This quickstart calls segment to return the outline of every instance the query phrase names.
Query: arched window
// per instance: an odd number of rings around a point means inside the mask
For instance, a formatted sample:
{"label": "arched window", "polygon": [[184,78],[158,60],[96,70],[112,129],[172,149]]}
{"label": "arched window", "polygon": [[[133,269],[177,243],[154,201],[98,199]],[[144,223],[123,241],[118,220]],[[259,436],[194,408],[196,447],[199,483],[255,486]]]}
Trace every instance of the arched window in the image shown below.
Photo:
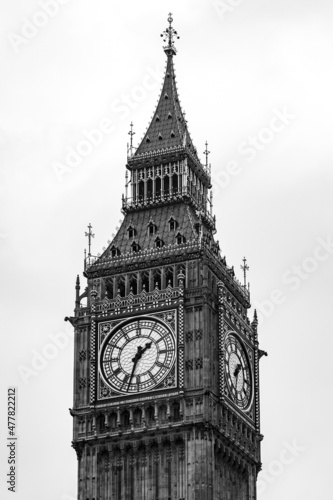
{"label": "arched window", "polygon": [[156,197],[160,197],[161,195],[161,178],[157,177],[155,183],[155,191]]}
{"label": "arched window", "polygon": [[147,272],[143,272],[141,277],[141,281],[142,291],[144,288],[146,292],[149,292],[149,273]]}
{"label": "arched window", "polygon": [[134,410],[133,415],[133,420],[134,426],[138,426],[137,427],[141,426],[142,422],[142,410],[139,408],[138,408]]}
{"label": "arched window", "polygon": [[170,231],[173,231],[177,229],[178,225],[177,221],[172,217],[171,217],[168,222],[169,222],[169,227]]}
{"label": "arched window", "polygon": [[153,195],[153,183],[152,179],[148,179],[147,184],[147,200],[152,199]]}
{"label": "arched window", "polygon": [[155,420],[155,411],[153,406],[149,406],[146,410],[146,420],[148,424],[152,424]]}
{"label": "arched window", "polygon": [[176,236],[176,240],[177,244],[181,244],[186,242],[184,241],[186,241],[184,236],[179,233]]}
{"label": "arched window", "polygon": [[129,427],[130,423],[130,414],[128,410],[124,410],[121,414],[121,426],[125,427]]}
{"label": "arched window", "polygon": [[113,299],[113,278],[107,278],[105,281],[105,286],[106,294],[108,299]]}
{"label": "arched window", "polygon": [[131,275],[129,280],[130,292],[131,290],[134,295],[138,294],[137,293],[137,276],[135,275]]}
{"label": "arched window", "polygon": [[162,289],[161,288],[161,271],[158,269],[157,269],[153,271],[153,282],[154,288]]}
{"label": "arched window", "polygon": [[170,180],[168,176],[165,176],[164,179],[164,196],[167,197],[169,196],[170,184]]}
{"label": "arched window", "polygon": [[178,192],[178,176],[175,172],[172,177],[172,193],[175,194]]}
{"label": "arched window", "polygon": [[124,277],[118,277],[117,280],[117,291],[120,295],[122,297],[126,296],[125,295],[125,281]]}
{"label": "arched window", "polygon": [[172,406],[172,415],[175,420],[178,420],[180,417],[180,406],[179,402],[174,402]]}
{"label": "arched window", "polygon": [[166,421],[167,419],[167,408],[165,404],[163,404],[163,405],[159,407],[158,416],[160,422],[162,423]]}
{"label": "arched window", "polygon": [[105,430],[105,417],[104,415],[100,415],[98,418],[97,423],[98,421],[98,426],[99,432],[104,432]]}
{"label": "arched window", "polygon": [[148,235],[154,235],[156,232],[157,228],[156,224],[153,223],[155,222],[150,221],[148,224]]}
{"label": "arched window", "polygon": [[136,234],[136,232],[135,228],[131,225],[127,228],[128,234],[129,239],[134,238]]}
{"label": "arched window", "polygon": [[133,243],[132,241],[131,248],[132,252],[137,252],[141,249],[140,248],[139,244],[135,241]]}
{"label": "arched window", "polygon": [[109,425],[111,429],[116,429],[117,425],[117,414],[116,412],[112,412],[109,416]]}
{"label": "arched window", "polygon": [[170,285],[172,288],[174,285],[174,271],[172,267],[168,268],[167,268],[165,272],[165,276],[166,286]]}
{"label": "arched window", "polygon": [[119,249],[113,245],[110,250],[111,251],[111,255],[113,258],[120,255],[121,253]]}
{"label": "arched window", "polygon": [[139,201],[143,201],[144,199],[144,182],[142,179],[140,182],[139,180],[138,189]]}
{"label": "arched window", "polygon": [[164,244],[163,240],[158,237],[155,240],[155,246],[158,248],[160,248],[164,246]]}

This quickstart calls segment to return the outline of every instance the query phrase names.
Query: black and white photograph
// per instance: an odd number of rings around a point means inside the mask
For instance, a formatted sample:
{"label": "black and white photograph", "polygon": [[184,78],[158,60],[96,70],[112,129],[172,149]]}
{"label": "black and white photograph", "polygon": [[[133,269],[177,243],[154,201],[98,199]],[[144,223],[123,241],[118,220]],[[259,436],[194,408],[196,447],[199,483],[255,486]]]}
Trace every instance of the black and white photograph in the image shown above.
{"label": "black and white photograph", "polygon": [[333,341],[331,335],[333,260],[333,170],[332,166],[333,66],[333,3],[329,0],[183,0],[175,1],[1,0],[0,9],[2,77],[0,83],[0,166],[1,210],[0,229],[2,333],[0,423],[1,500],[331,500],[331,475],[333,433],[330,421]]}

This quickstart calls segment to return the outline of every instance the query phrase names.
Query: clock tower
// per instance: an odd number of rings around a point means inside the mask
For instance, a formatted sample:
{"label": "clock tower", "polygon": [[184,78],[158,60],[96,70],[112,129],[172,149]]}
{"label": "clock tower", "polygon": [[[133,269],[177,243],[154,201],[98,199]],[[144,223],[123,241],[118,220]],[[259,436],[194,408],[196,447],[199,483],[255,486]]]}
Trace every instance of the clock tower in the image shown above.
{"label": "clock tower", "polygon": [[219,244],[214,238],[216,223],[212,205],[210,169],[206,144],[206,162],[202,164],[191,138],[178,96],[174,66],[176,32],[169,14],[169,25],[164,34],[164,49],[167,59],[163,86],[155,112],[142,141],[135,150],[131,142],[126,165],[126,190],[122,200],[123,221],[113,240],[100,256],[92,257],[90,250],[91,228],[89,224],[89,252],[85,262],[84,275],[87,280],[85,291],[81,294],[79,278],[76,283],[75,316],[68,319],[75,328],[74,366],[73,443],[78,459],[78,500],[256,500],[256,477],[260,469],[259,359],[263,351],[259,351],[256,313],[251,323],[246,313],[250,306],[249,288],[237,280],[233,269],[221,255]]}

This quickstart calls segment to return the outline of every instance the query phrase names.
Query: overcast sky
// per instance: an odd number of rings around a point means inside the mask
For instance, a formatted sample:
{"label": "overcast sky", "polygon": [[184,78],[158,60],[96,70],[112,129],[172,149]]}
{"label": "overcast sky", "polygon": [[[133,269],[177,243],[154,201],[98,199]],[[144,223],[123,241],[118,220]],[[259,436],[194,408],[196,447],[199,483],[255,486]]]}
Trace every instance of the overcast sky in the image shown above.
{"label": "overcast sky", "polygon": [[160,34],[166,27],[169,10],[180,36],[175,64],[179,92],[191,135],[200,155],[208,139],[214,188],[214,209],[222,253],[241,279],[242,257],[248,257],[252,304],[259,310],[260,347],[270,354],[261,360],[261,407],[263,472],[259,477],[259,500],[295,500],[332,498],[331,465],[332,427],[328,421],[332,407],[331,368],[332,332],[331,323],[333,259],[332,178],[333,3],[329,0],[201,0],[160,2],[60,0],[16,0],[1,0],[1,78],[0,82],[1,214],[0,228],[2,329],[0,450],[1,498],[13,498],[5,485],[7,471],[6,426],[7,387],[18,387],[18,500],[74,500],[76,493],[76,455],[71,448],[72,422],[68,410],[72,405],[73,352],[71,330],[62,318],[73,313],[76,275],[82,276],[86,226],[91,222],[94,230],[93,253],[101,252],[120,222],[129,126],[133,120],[136,145],[144,133],[159,95],[165,61]]}

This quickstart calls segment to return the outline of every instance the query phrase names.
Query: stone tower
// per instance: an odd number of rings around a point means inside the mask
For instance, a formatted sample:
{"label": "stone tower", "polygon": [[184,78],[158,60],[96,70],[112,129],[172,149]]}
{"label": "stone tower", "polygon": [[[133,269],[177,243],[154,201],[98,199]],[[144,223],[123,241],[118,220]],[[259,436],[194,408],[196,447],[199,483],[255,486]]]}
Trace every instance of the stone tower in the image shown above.
{"label": "stone tower", "polygon": [[[126,165],[128,180],[122,202],[123,222],[108,248],[98,257],[87,256],[84,273],[88,286],[81,295],[79,277],[76,283],[75,316],[68,318],[75,327],[73,428],[73,443],[78,459],[78,500],[256,500],[256,478],[260,468],[259,357],[256,313],[251,324],[246,313],[250,305],[249,289],[235,278],[234,271],[221,255],[218,241],[214,240],[215,218],[212,214],[210,167],[207,161],[202,165],[193,143],[179,102],[174,67],[176,33],[170,15],[164,36],[167,61],[162,91],[152,120],[142,141],[135,151],[130,146]],[[84,297],[88,301],[84,307],[81,302]]]}

